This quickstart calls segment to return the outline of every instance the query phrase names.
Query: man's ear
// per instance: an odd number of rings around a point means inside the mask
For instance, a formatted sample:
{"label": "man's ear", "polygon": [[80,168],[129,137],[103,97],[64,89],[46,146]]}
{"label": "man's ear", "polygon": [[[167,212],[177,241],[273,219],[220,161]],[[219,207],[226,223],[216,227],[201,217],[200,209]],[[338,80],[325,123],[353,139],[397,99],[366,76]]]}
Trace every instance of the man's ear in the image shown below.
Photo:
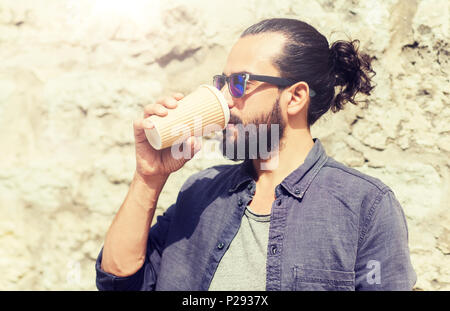
{"label": "man's ear", "polygon": [[290,86],[287,90],[289,93],[291,98],[287,105],[287,113],[291,115],[296,115],[301,111],[306,108],[309,101],[309,97],[308,95],[309,91],[309,87],[307,83],[302,81]]}

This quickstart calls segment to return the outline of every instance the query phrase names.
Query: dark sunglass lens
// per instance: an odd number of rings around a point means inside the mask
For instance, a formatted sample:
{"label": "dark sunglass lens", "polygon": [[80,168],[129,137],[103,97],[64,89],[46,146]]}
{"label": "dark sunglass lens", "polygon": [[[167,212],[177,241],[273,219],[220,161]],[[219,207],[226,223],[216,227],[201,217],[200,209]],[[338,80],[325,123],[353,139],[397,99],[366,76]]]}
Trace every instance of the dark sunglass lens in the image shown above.
{"label": "dark sunglass lens", "polygon": [[244,88],[245,80],[244,76],[243,76],[239,74],[235,75],[232,75],[230,81],[230,90],[233,96],[236,97],[242,97],[244,93],[245,89]]}
{"label": "dark sunglass lens", "polygon": [[225,82],[225,78],[222,76],[214,76],[213,80],[213,84],[218,90],[222,90],[223,86],[224,88]]}

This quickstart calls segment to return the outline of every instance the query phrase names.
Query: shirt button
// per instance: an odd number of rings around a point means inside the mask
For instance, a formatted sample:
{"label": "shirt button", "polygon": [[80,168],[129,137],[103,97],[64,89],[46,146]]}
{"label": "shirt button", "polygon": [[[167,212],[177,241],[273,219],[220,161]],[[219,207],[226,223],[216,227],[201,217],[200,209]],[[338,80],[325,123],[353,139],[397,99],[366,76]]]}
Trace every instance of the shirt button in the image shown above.
{"label": "shirt button", "polygon": [[279,206],[280,206],[282,202],[281,198],[280,200],[279,198],[276,203],[278,207]]}
{"label": "shirt button", "polygon": [[217,244],[217,249],[221,250],[222,249],[224,248],[224,244],[225,243],[221,242]]}
{"label": "shirt button", "polygon": [[276,245],[272,245],[274,246],[271,246],[271,252],[274,256],[276,254],[278,250]]}
{"label": "shirt button", "polygon": [[239,197],[238,204],[240,206],[244,205],[243,204],[243,200],[240,198]]}
{"label": "shirt button", "polygon": [[295,194],[299,195],[300,194],[300,190],[297,188],[294,190]]}

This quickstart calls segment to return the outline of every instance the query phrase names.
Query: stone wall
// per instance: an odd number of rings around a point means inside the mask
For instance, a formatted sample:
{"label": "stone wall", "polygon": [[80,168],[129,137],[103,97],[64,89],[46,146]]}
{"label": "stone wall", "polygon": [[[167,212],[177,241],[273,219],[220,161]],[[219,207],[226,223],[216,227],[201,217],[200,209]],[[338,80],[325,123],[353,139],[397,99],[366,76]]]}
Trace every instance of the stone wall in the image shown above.
{"label": "stone wall", "polygon": [[[361,106],[348,105],[343,112],[325,115],[312,129],[314,136],[322,140],[328,153],[339,161],[381,179],[393,189],[405,211],[409,227],[409,239],[413,264],[418,274],[417,290],[450,290],[450,177],[449,173],[450,139],[449,76],[449,3],[445,0],[421,0],[356,1],[346,0],[297,1],[239,0],[218,1],[72,0],[0,0],[0,272],[0,290],[95,290],[94,262],[103,242],[106,231],[125,196],[134,170],[134,153],[132,122],[144,106],[159,97],[178,91],[187,93],[198,84],[210,82],[212,75],[222,71],[230,47],[246,27],[264,18],[275,17],[294,17],[312,24],[332,42],[339,39],[360,39],[362,50],[374,56],[375,80],[377,86],[373,95]],[[189,174],[226,160],[208,159],[199,157],[171,176],[157,205],[159,214],[174,201],[178,190]]]}

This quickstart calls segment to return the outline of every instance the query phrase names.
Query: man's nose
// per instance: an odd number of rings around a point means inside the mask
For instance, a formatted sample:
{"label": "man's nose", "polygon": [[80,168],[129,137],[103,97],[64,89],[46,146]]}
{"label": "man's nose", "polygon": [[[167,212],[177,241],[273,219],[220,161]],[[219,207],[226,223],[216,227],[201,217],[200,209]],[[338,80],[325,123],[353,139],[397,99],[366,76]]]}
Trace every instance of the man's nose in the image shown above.
{"label": "man's nose", "polygon": [[234,107],[235,105],[233,98],[228,90],[228,89],[225,85],[222,90],[222,94],[223,94],[230,109]]}

